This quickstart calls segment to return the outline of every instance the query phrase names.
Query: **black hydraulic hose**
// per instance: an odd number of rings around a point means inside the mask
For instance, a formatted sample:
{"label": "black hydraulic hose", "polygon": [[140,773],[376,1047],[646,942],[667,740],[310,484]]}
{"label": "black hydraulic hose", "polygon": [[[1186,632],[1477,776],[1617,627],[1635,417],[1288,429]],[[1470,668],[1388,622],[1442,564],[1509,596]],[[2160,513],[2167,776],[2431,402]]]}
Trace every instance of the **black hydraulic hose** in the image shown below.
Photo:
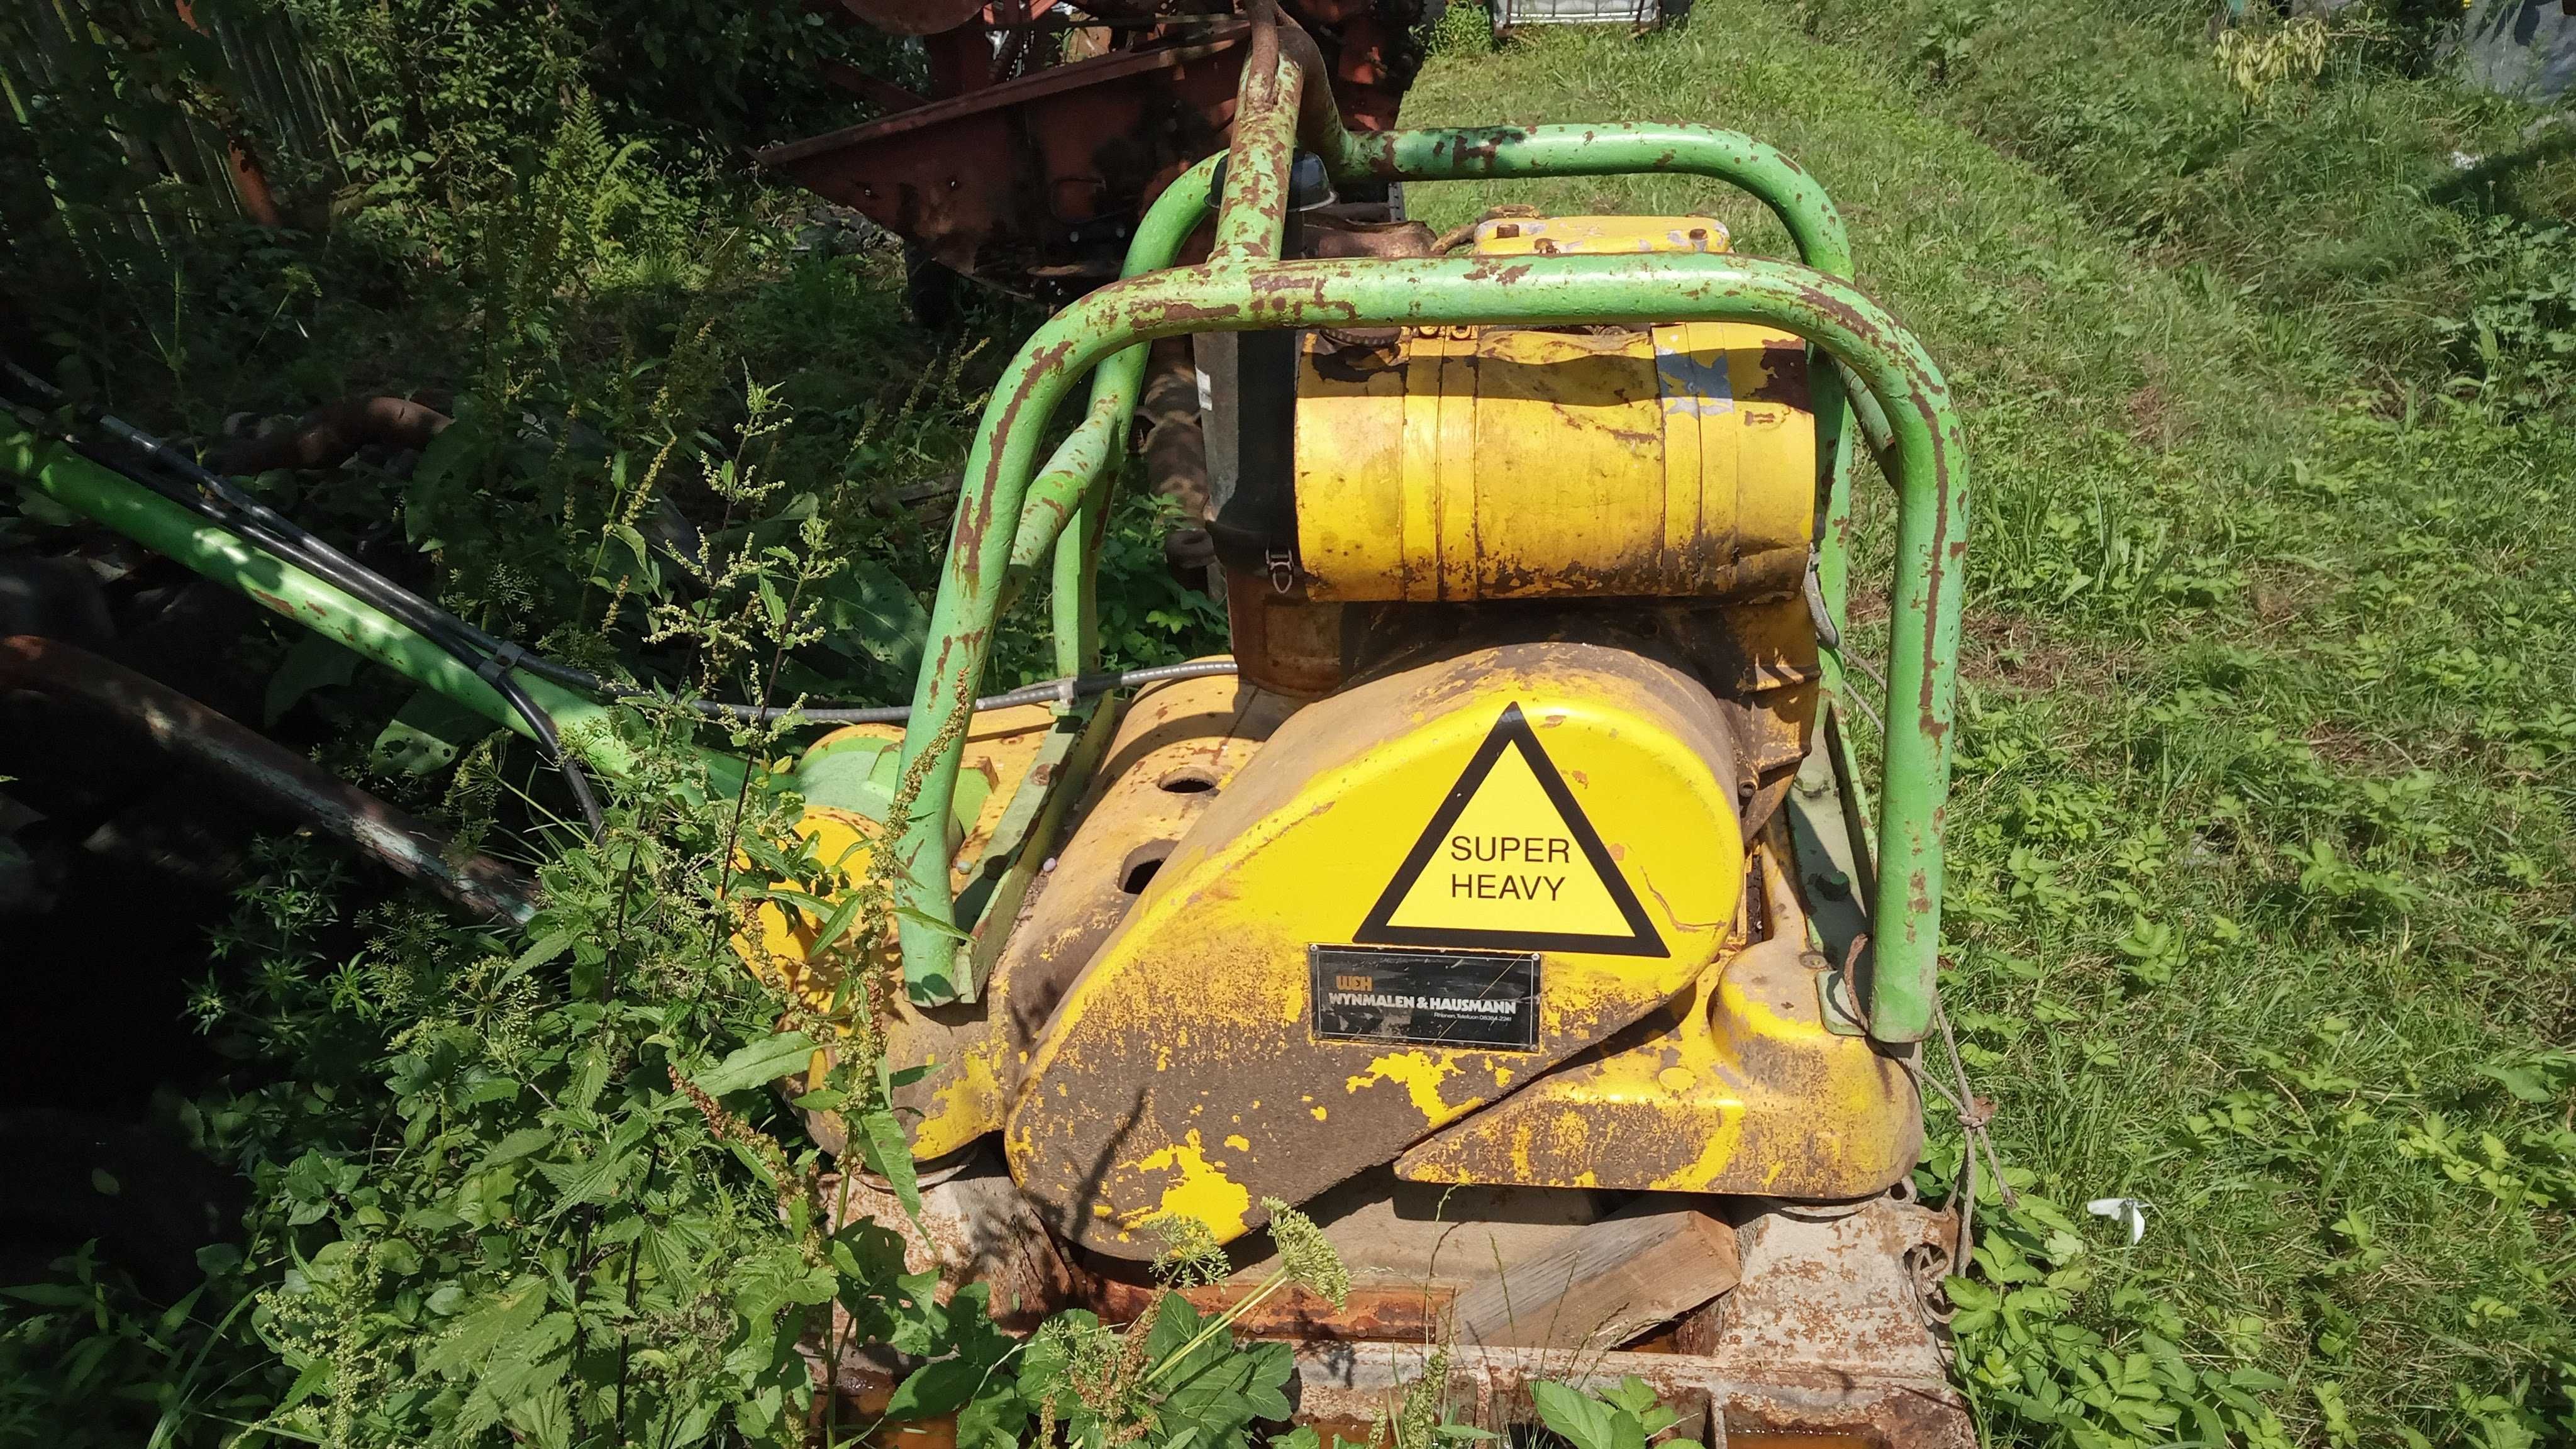
{"label": "black hydraulic hose", "polygon": [[605,819],[594,789],[577,757],[565,747],[553,718],[511,675],[510,656],[516,651],[334,547],[153,438],[113,419],[102,419],[120,439],[231,505],[240,518],[213,520],[407,625],[475,672],[527,723],[543,757],[560,773],[594,840],[602,834]]}
{"label": "black hydraulic hose", "polygon": [[[605,821],[596,793],[578,759],[565,748],[554,720],[509,673],[507,647],[314,535],[166,443],[108,414],[94,413],[96,423],[119,442],[193,486],[175,490],[155,486],[156,480],[83,449],[83,453],[167,497],[196,494],[188,503],[192,510],[406,624],[485,679],[529,728],[543,756],[562,776],[593,840],[601,837]],[[61,402],[62,393],[13,363],[8,372],[52,401]]]}

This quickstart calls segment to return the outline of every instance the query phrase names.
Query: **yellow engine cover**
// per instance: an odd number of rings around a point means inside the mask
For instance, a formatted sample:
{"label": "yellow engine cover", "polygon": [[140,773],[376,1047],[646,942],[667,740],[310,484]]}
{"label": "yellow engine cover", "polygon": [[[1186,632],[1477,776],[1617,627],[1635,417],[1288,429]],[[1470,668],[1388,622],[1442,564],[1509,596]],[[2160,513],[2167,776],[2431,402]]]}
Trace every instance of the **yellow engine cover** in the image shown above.
{"label": "yellow engine cover", "polygon": [[1736,758],[1714,697],[1682,672],[1622,649],[1552,642],[1480,650],[1369,683],[1300,709],[1231,780],[1159,866],[1121,925],[1069,988],[1034,1051],[1004,1130],[1014,1175],[1060,1233],[1115,1256],[1148,1257],[1162,1242],[1145,1224],[1162,1213],[1198,1218],[1223,1242],[1260,1225],[1265,1196],[1297,1202],[1406,1148],[1662,1008],[1716,960],[1735,923],[1746,863],[1735,807]]}
{"label": "yellow engine cover", "polygon": [[[1804,343],[1789,334],[1745,324],[1687,324],[1596,331],[1476,328],[1364,333],[1310,332],[1302,343],[1295,434],[1296,523],[1307,596],[1316,602],[1473,600],[1558,596],[1698,597],[1781,593],[1798,585],[1813,531],[1817,452]],[[1708,218],[1563,217],[1487,221],[1476,234],[1479,255],[1726,250],[1726,229]]]}
{"label": "yellow engine cover", "polygon": [[1416,1181],[1750,1194],[1811,1199],[1852,1199],[1881,1193],[1911,1170],[1922,1146],[1921,1120],[1904,1053],[1887,1052],[1859,1035],[1837,1034],[1826,1024],[1804,913],[1781,863],[1777,833],[1756,855],[1768,934],[1718,963],[1644,1035],[1631,1031],[1628,1046],[1568,1066],[1431,1137],[1398,1159],[1397,1174]]}

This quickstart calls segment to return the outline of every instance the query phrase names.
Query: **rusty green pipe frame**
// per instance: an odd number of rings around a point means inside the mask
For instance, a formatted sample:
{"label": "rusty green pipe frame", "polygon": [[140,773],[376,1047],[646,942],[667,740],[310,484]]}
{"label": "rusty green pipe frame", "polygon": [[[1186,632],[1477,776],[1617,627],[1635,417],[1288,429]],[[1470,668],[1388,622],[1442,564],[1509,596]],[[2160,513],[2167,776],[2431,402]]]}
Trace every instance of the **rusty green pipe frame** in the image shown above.
{"label": "rusty green pipe frame", "polygon": [[[488,682],[432,641],[346,592],[266,552],[153,491],[16,422],[0,419],[0,474],[17,475],[37,492],[154,550],[278,614],[473,710],[526,737],[530,727]],[[603,773],[615,777],[632,773],[634,757],[611,725],[611,707],[521,670],[515,675],[530,697],[558,723],[566,746]],[[729,792],[739,788],[745,767],[732,757],[702,751],[714,788]]]}
{"label": "rusty green pipe frame", "polygon": [[[1014,570],[1030,570],[1046,555],[1091,484],[1115,459],[1115,445],[1122,436],[1140,395],[1149,349],[1135,346],[1107,360],[1094,373],[1090,402],[1083,422],[1060,443],[1030,489],[1013,552]],[[1188,238],[1208,213],[1214,177],[1224,156],[1205,157],[1165,188],[1140,221],[1121,270],[1122,279],[1172,266]]]}
{"label": "rusty green pipe frame", "polygon": [[[1204,158],[1163,190],[1141,220],[1122,266],[1122,279],[1170,266],[1209,208],[1208,196],[1220,166],[1225,166],[1223,200],[1211,252],[1212,260],[1267,260],[1279,256],[1284,237],[1287,193],[1296,149],[1306,71],[1282,58],[1275,11],[1256,24],[1253,43],[1238,84],[1236,135],[1230,152]],[[1138,400],[1147,351],[1134,347],[1106,361],[1097,372],[1086,417],[1054,452],[1025,502],[1013,553],[1015,589],[1061,536],[1082,540],[1088,531],[1075,516],[1110,465]],[[1065,626],[1084,610],[1058,595],[1058,658],[1087,649],[1081,641],[1063,638]],[[1080,564],[1059,559],[1054,576],[1059,589],[1080,576]]]}
{"label": "rusty green pipe frame", "polygon": [[1875,952],[1867,997],[1874,1035],[1889,1041],[1917,1040],[1930,1028],[1941,887],[1940,847],[1967,513],[1965,456],[1945,381],[1919,343],[1876,304],[1847,284],[1804,267],[1719,253],[1538,258],[1298,261],[1176,269],[1125,280],[1094,293],[1040,327],[998,383],[981,424],[934,613],[903,757],[908,772],[940,741],[900,839],[908,881],[902,943],[908,986],[918,1001],[950,1000],[961,992],[952,940],[935,925],[953,916],[944,834],[930,825],[946,816],[961,751],[952,722],[970,708],[985,666],[1037,439],[1071,385],[1100,360],[1141,342],[1190,333],[1327,326],[1589,325],[1731,320],[1776,326],[1824,348],[1865,384],[1888,420],[1898,468],[1899,513]]}
{"label": "rusty green pipe frame", "polygon": [[1780,150],[1741,134],[1696,126],[1642,125],[1561,125],[1397,131],[1321,138],[1327,166],[1339,181],[1501,179],[1666,173],[1696,175],[1723,180],[1755,196],[1780,220],[1807,267],[1848,279],[1852,265],[1847,230],[1832,202],[1812,176]]}
{"label": "rusty green pipe frame", "polygon": [[1256,28],[1253,54],[1245,67],[1210,261],[1221,263],[1271,260],[1281,256],[1290,199],[1291,175],[1298,142],[1298,105],[1305,83],[1305,71],[1279,56],[1275,29]]}
{"label": "rusty green pipe frame", "polygon": [[[1323,104],[1304,96],[1300,134],[1324,153],[1340,180],[1435,180],[1656,172],[1697,175],[1726,182],[1753,196],[1783,222],[1805,266],[1847,280],[1853,272],[1847,230],[1832,202],[1810,175],[1778,149],[1738,133],[1693,126],[1550,126],[1409,131],[1354,137],[1343,129],[1327,95]],[[1139,350],[1101,365],[1085,420],[1058,448],[1027,497],[1012,560],[1017,570],[1030,571],[1057,538],[1125,427],[1141,383],[1145,357]],[[1164,190],[1139,226],[1121,277],[1166,267],[1209,209],[1210,178],[1220,158],[1210,156]],[[1825,429],[1827,526],[1821,571],[1835,618],[1841,618],[1846,568],[1841,522],[1848,518],[1848,457],[1839,377],[1818,378],[1817,414]],[[1301,36],[1283,31],[1292,61]],[[1229,166],[1228,192],[1245,169]]]}

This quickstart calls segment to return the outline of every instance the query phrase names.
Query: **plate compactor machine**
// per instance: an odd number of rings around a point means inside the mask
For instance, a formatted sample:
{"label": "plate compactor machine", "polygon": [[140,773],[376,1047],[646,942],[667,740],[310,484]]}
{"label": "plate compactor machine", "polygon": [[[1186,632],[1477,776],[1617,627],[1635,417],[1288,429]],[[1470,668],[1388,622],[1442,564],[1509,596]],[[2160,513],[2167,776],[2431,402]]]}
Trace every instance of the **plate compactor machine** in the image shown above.
{"label": "plate compactor machine", "polygon": [[[1267,1296],[1236,1329],[1299,1342],[1298,1416],[1357,1436],[1436,1361],[1462,1414],[1504,1424],[1535,1380],[1645,1378],[1712,1440],[1948,1444],[1972,1441],[1945,1370],[1936,1293],[1958,1250],[1958,1221],[1912,1200],[1922,1125],[1914,1046],[1932,1026],[1946,755],[1966,518],[1964,459],[1943,381],[1914,338],[1851,286],[1843,225],[1813,180],[1769,146],[1700,128],[1615,126],[1345,133],[1295,26],[1259,16],[1230,150],[1182,177],[1144,216],[1124,276],[1043,325],[1000,379],[972,454],[909,727],[859,726],[816,744],[804,772],[867,785],[808,815],[826,859],[894,836],[909,906],[898,922],[908,1005],[889,1028],[889,1061],[928,1070],[903,1090],[930,1202],[916,1253],[1027,1315],[1077,1302],[1119,1321],[1146,1303],[1172,1218],[1203,1225],[1240,1272],[1189,1294],[1210,1311],[1257,1291],[1276,1271],[1263,1203],[1293,1203],[1322,1226],[1354,1277],[1348,1301]],[[1097,670],[1089,597],[1111,442],[1124,433],[1148,342],[1190,335],[1205,384],[1213,517],[1234,650],[1127,699],[974,710],[993,628],[1016,585],[1050,569],[1060,673]],[[1711,217],[1495,216],[1440,243],[1420,224],[1342,222],[1334,184],[1652,171],[1709,175],[1751,192],[1786,226],[1799,263],[1740,258]],[[1853,443],[1873,452],[1899,493],[1876,832],[1846,719],[1840,645]],[[821,992],[800,958],[816,922],[773,912],[755,958]],[[1090,411],[1041,469],[1038,435],[1087,372]],[[1208,261],[1171,264],[1213,209]]]}
{"label": "plate compactor machine", "polygon": [[[1293,1204],[1323,1228],[1353,1276],[1347,1301],[1275,1293],[1234,1327],[1297,1344],[1296,1417],[1359,1436],[1428,1371],[1470,1422],[1524,1422],[1533,1382],[1646,1380],[1709,1443],[1972,1444],[1946,1371],[1937,1286],[1960,1250],[1958,1219],[1915,1202],[1909,1182],[1923,1139],[1916,1047],[1934,1027],[1943,810],[1967,511],[1962,443],[1942,377],[1914,338],[1853,286],[1843,224],[1809,175],[1762,143],[1705,128],[1621,125],[1345,132],[1304,34],[1258,8],[1228,151],[1189,170],[1139,219],[1125,274],[1040,326],[996,385],[970,458],[908,722],[852,725],[816,740],[792,769],[813,845],[846,868],[890,850],[903,997],[884,1030],[928,1205],[918,1225],[872,1189],[856,1194],[952,1282],[985,1280],[1006,1324],[1078,1304],[1121,1322],[1148,1302],[1174,1220],[1203,1227],[1240,1271],[1185,1291],[1214,1310],[1272,1277],[1265,1202]],[[1150,343],[1181,336],[1195,344],[1233,656],[1115,678],[1098,669],[1093,566]],[[210,520],[20,436],[13,467],[55,495],[515,727],[603,710],[544,661],[422,634],[309,551],[281,559]],[[1336,213],[1336,185],[1642,172],[1693,173],[1749,192],[1786,227],[1796,262],[1739,256],[1714,218],[1496,215],[1459,234]],[[1842,644],[1854,451],[1867,451],[1896,488],[1883,725],[1859,738]],[[994,630],[1015,591],[1050,588],[1060,687],[978,705]],[[822,922],[769,903],[738,944],[756,971],[828,995],[847,951],[807,958]],[[1041,466],[1040,436],[1086,377],[1089,407]],[[618,769],[613,732],[563,729],[595,768]],[[844,1393],[884,1388],[864,1354],[833,1367]],[[1205,262],[1175,263],[1212,222]]]}

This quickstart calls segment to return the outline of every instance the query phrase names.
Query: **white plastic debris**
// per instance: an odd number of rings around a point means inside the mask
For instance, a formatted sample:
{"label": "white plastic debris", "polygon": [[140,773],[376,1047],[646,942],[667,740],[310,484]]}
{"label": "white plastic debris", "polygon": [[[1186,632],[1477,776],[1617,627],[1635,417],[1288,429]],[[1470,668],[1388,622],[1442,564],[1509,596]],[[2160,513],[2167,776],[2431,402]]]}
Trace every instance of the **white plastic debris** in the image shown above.
{"label": "white plastic debris", "polygon": [[2097,1198],[2085,1204],[2089,1214],[2111,1220],[2127,1228],[2130,1242],[2134,1245],[2141,1241],[2146,1225],[2146,1211],[2149,1205],[2143,1200],[2131,1197]]}

